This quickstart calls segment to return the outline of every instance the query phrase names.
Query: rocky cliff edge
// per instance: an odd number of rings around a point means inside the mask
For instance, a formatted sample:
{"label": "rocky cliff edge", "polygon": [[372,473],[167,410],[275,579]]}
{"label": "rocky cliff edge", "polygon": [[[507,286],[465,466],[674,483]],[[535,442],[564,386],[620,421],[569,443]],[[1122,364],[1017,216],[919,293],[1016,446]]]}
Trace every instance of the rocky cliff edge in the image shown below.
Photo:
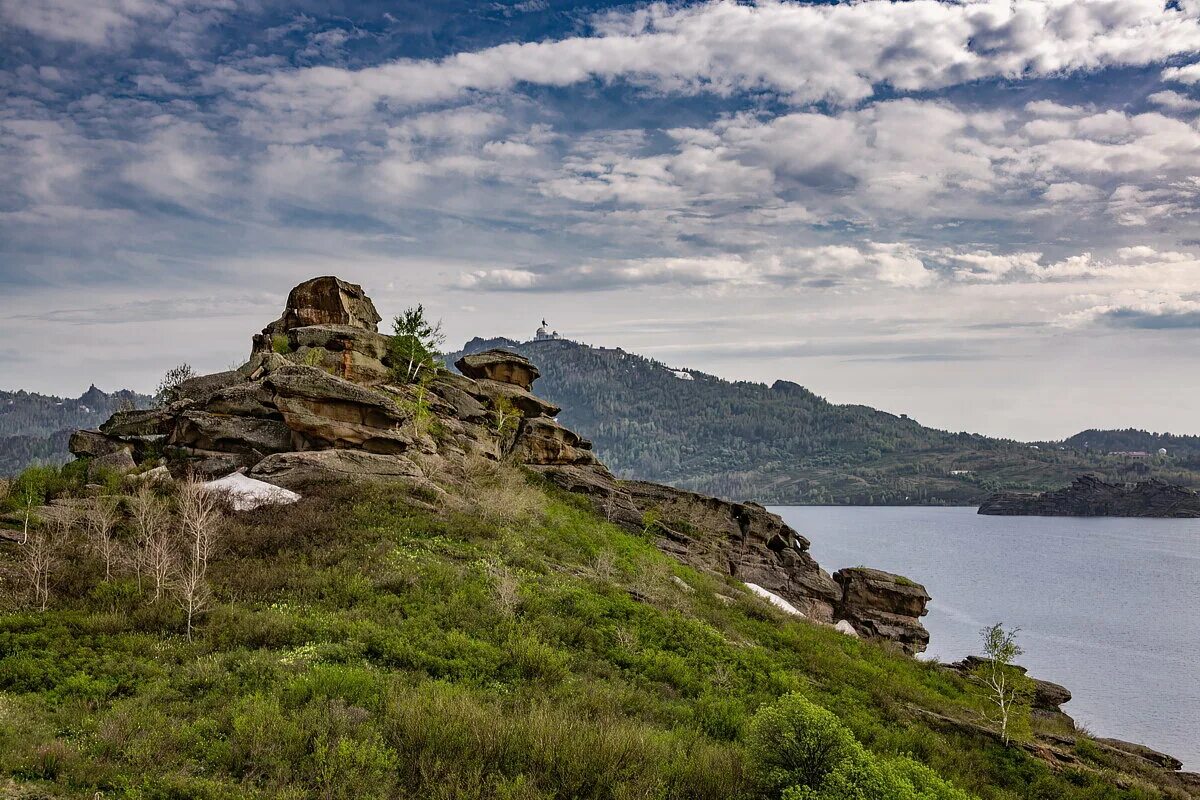
{"label": "rocky cliff edge", "polygon": [[559,409],[531,393],[539,370],[523,356],[497,349],[464,357],[456,363],[459,373],[441,372],[421,386],[394,380],[387,338],[376,330],[381,317],[361,286],[328,276],[307,281],[292,289],[282,315],[254,337],[250,360],[235,370],[194,378],[180,385],[159,409],[118,412],[97,430],[78,431],[71,441],[72,453],[113,471],[158,469],[220,477],[237,471],[284,488],[299,489],[309,482],[348,479],[382,479],[408,483],[438,497],[468,458],[506,459],[532,470],[563,489],[586,496],[601,515],[616,524],[651,535],[661,549],[693,567],[753,584],[783,599],[813,622],[834,625],[861,637],[888,641],[910,654],[924,650],[929,638],[920,621],[930,597],[920,585],[886,572],[857,568],[830,575],[809,554],[809,541],[759,504],[730,502],[654,484],[616,479],[591,450],[591,443],[554,420]]}

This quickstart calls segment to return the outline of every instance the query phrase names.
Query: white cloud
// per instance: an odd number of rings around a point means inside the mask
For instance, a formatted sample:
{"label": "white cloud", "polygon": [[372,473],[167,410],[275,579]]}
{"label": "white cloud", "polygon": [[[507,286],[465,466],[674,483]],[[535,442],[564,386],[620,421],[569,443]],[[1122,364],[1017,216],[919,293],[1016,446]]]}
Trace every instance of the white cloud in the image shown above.
{"label": "white cloud", "polygon": [[225,69],[211,79],[267,113],[331,117],[369,115],[378,105],[405,106],[445,102],[471,92],[507,92],[522,83],[561,87],[585,81],[626,79],[659,91],[731,93],[766,89],[799,106],[821,100],[845,104],[869,98],[882,84],[904,91],[930,90],[987,78],[1025,78],[1122,65],[1143,65],[1200,49],[1198,11],[1189,4],[1166,6],[1158,0],[978,0],[962,3],[915,0],[905,3],[871,0],[849,4],[814,5],[766,0],[752,6],[718,0],[694,6],[652,5],[633,12],[612,13],[597,20],[599,35],[536,43],[510,43],[436,60],[403,60],[356,70],[325,66],[251,73]]}
{"label": "white cloud", "polygon": [[1165,81],[1172,81],[1185,84],[1192,85],[1200,83],[1200,62],[1196,62],[1191,64],[1179,67],[1173,67],[1163,70],[1161,78]]}
{"label": "white cloud", "polygon": [[833,245],[813,247],[799,247],[748,257],[733,255],[728,256],[632,259],[617,261],[594,261],[557,269],[536,270],[507,268],[469,271],[460,275],[457,281],[458,288],[515,291],[572,291],[625,289],[642,286],[672,286],[729,290],[764,288],[798,289],[814,285],[877,284],[903,288],[914,288],[927,285],[935,279],[934,273],[926,267],[918,251],[905,244],[867,242],[860,245]]}
{"label": "white cloud", "polygon": [[1098,324],[1114,327],[1151,330],[1200,329],[1200,295],[1182,296],[1175,292],[1150,289],[1132,289],[1118,294],[1107,302],[1090,306],[1061,315],[1055,322],[1058,326],[1070,328]]}
{"label": "white cloud", "polygon": [[219,19],[218,12],[233,10],[233,0],[36,0],[0,0],[0,19],[15,27],[49,40],[80,44],[98,48],[117,48],[129,45],[142,25],[153,25],[156,41],[186,51],[192,40]]}
{"label": "white cloud", "polygon": [[1200,101],[1172,90],[1167,90],[1150,94],[1147,99],[1151,102],[1169,110],[1185,112],[1200,110]]}

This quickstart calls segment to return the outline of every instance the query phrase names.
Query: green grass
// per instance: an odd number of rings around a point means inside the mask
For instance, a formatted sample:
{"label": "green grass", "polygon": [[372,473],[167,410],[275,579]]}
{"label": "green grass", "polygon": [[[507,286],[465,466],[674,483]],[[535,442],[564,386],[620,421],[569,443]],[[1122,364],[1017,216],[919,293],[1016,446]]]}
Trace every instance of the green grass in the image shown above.
{"label": "green grass", "polygon": [[94,562],[81,550],[58,578],[53,609],[45,613],[20,610],[14,594],[0,620],[0,777],[0,790],[15,797],[194,798],[768,798],[746,744],[749,723],[757,708],[794,691],[834,713],[868,750],[883,757],[910,756],[980,798],[1138,798],[1159,796],[1147,790],[1123,789],[1089,769],[1062,774],[995,740],[932,730],[909,707],[973,718],[981,700],[967,683],[943,670],[821,627],[787,620],[731,582],[685,568],[657,551],[648,540],[600,521],[580,500],[533,483],[489,496],[491,504],[524,492],[514,508],[435,510],[396,486],[313,488],[299,505],[242,514],[229,522],[211,579],[219,602],[203,619],[195,642],[183,639],[181,611],[169,603],[151,604],[130,577],[102,585]]}

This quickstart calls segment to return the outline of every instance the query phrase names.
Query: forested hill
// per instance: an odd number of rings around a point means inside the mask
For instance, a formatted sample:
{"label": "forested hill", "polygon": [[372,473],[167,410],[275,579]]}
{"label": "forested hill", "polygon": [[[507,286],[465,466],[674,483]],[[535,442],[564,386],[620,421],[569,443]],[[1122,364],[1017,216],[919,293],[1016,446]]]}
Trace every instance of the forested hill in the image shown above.
{"label": "forested hill", "polygon": [[0,476],[13,474],[33,463],[61,464],[70,459],[67,444],[71,431],[83,428],[95,428],[126,402],[142,408],[153,399],[127,390],[106,393],[93,385],[77,399],[63,398],[22,391],[0,391]]}
{"label": "forested hill", "polygon": [[1089,429],[1073,436],[1061,443],[1075,449],[1096,451],[1105,453],[1116,452],[1142,452],[1154,454],[1161,449],[1166,449],[1169,455],[1188,460],[1195,466],[1200,467],[1200,436],[1176,435],[1169,433],[1160,433],[1131,428],[1119,430],[1103,430]]}
{"label": "forested hill", "polygon": [[537,393],[563,407],[562,422],[594,440],[597,453],[621,476],[657,481],[716,495],[770,503],[823,504],[977,503],[995,489],[1048,489],[1062,486],[1086,471],[1117,483],[1153,476],[1200,487],[1200,462],[1194,451],[1146,459],[1107,454],[1111,450],[1147,449],[1143,447],[1083,446],[1082,441],[1031,444],[929,428],[910,419],[861,405],[835,405],[794,382],[778,381],[771,385],[727,381],[699,371],[678,369],[619,349],[593,347],[562,339],[524,342],[474,338],[461,353],[501,347],[527,355],[541,370]]}

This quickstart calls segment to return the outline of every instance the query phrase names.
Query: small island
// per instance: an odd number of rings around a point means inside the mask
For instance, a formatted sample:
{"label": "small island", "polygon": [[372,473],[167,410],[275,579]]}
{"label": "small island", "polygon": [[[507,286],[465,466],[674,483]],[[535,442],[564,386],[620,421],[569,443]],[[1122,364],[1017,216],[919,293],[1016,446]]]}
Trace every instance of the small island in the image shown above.
{"label": "small island", "polygon": [[1068,487],[1042,493],[1005,491],[994,494],[981,504],[977,513],[987,515],[1030,516],[1090,516],[1184,518],[1200,518],[1200,494],[1191,489],[1155,479],[1129,484],[1111,484],[1089,474],[1078,478]]}

